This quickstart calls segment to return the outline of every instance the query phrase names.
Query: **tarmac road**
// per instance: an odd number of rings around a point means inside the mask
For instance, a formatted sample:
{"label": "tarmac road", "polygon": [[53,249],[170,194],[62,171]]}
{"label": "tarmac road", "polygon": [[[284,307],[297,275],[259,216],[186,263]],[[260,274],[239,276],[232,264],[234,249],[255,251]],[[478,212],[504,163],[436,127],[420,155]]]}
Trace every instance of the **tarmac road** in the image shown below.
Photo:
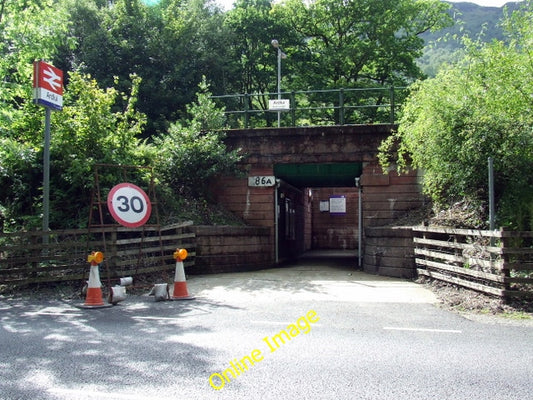
{"label": "tarmac road", "polygon": [[533,327],[479,323],[437,307],[434,295],[423,287],[409,281],[366,275],[342,264],[321,260],[303,260],[291,267],[246,273],[195,276],[188,280],[188,290],[197,297],[194,301],[154,302],[153,297],[131,296],[115,307],[97,310],[87,310],[76,308],[84,301],[0,299],[0,399],[373,399],[530,399],[533,392]]}

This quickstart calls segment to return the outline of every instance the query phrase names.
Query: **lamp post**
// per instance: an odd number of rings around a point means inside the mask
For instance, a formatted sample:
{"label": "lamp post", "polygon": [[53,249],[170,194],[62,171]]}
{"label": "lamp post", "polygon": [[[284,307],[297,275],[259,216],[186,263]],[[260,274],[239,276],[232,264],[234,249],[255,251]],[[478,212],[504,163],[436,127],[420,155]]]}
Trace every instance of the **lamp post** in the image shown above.
{"label": "lamp post", "polygon": [[[285,59],[286,58],[286,54],[281,50],[278,40],[274,39],[271,42],[272,46],[277,49],[277,86],[278,100],[282,99],[281,98],[281,58]],[[280,120],[281,112],[279,111],[277,112],[278,116],[278,129],[280,126]]]}

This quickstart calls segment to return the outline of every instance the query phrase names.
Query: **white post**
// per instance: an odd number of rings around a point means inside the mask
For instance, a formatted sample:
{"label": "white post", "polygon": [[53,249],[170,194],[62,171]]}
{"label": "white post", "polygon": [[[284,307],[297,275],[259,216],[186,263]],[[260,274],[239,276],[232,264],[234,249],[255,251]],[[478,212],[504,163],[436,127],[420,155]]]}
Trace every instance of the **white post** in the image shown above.
{"label": "white post", "polygon": [[[286,57],[286,55],[280,48],[278,40],[274,39],[271,42],[272,46],[277,49],[277,97],[279,101],[281,98],[281,59]],[[278,117],[278,128],[280,127],[281,113],[281,111],[277,111]]]}
{"label": "white post", "polygon": [[[277,51],[278,55],[277,56],[277,84],[278,100],[282,99],[281,98],[281,64],[282,52],[280,48],[278,46]],[[278,129],[280,126],[281,112],[279,111],[277,112],[278,122]]]}

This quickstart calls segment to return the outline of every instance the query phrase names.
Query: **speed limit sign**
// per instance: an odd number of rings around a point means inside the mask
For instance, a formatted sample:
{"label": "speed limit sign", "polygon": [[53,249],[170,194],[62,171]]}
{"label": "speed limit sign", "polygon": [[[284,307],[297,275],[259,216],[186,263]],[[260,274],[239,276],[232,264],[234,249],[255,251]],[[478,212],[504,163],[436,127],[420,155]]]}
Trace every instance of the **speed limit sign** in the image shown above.
{"label": "speed limit sign", "polygon": [[121,225],[132,228],[144,225],[150,217],[151,213],[151,204],[149,198],[143,190],[134,184],[128,183],[121,183],[112,188],[108,195],[107,201],[108,209],[115,220]]}

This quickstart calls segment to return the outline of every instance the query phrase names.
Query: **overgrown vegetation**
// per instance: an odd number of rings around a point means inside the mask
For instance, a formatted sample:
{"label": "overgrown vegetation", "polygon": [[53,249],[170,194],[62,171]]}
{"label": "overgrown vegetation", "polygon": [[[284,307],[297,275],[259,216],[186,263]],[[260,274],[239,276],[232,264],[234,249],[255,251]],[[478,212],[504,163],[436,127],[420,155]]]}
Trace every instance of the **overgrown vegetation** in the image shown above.
{"label": "overgrown vegetation", "polygon": [[[240,153],[226,151],[222,133],[225,122],[220,108],[210,100],[210,94],[276,92],[276,52],[270,41],[277,38],[288,56],[283,65],[283,89],[288,90],[340,88],[383,88],[392,85],[408,85],[423,75],[415,61],[421,55],[424,43],[421,34],[450,25],[449,4],[436,0],[400,0],[392,2],[323,0],[307,1],[238,0],[231,11],[223,12],[209,0],[162,0],[150,7],[140,0],[0,0],[0,186],[0,220],[5,230],[28,229],[40,226],[41,200],[43,111],[31,102],[32,61],[43,58],[65,71],[64,110],[52,115],[51,172],[51,228],[85,226],[93,183],[92,167],[97,163],[153,166],[157,174],[159,195],[169,217],[174,219],[190,199],[198,200],[197,215],[205,221],[219,221],[220,214],[207,212],[204,205],[209,203],[208,180],[219,174],[233,173]],[[485,198],[484,159],[490,152],[496,161],[501,222],[518,228],[531,224],[531,159],[526,156],[531,142],[531,118],[526,111],[531,90],[531,65],[527,63],[527,52],[531,47],[531,23],[518,20],[521,31],[508,29],[510,46],[499,42],[486,46],[468,45],[469,55],[462,63],[441,73],[438,78],[416,85],[397,137],[401,141],[399,166],[409,155],[416,166],[427,170],[426,190],[438,200],[468,196],[474,201]],[[514,17],[530,18],[530,10]]]}
{"label": "overgrown vegetation", "polygon": [[217,108],[211,98],[205,78],[200,85],[197,95],[197,101],[187,107],[188,119],[171,124],[167,133],[154,139],[154,146],[159,150],[156,164],[158,173],[169,190],[175,193],[206,199],[210,196],[206,183],[219,174],[237,174],[236,164],[243,158],[239,153],[239,149],[228,151],[223,143],[223,130],[225,118],[222,110]]}
{"label": "overgrown vegetation", "polygon": [[507,41],[494,41],[487,44],[464,39],[466,55],[461,61],[442,69],[435,78],[416,83],[405,106],[398,132],[382,145],[380,159],[384,168],[389,168],[391,162],[395,162],[400,171],[411,166],[424,170],[424,190],[436,203],[448,205],[466,198],[472,204],[486,203],[488,196],[488,183],[487,162],[488,156],[494,158],[495,186],[498,214],[498,224],[521,230],[533,230],[533,116],[531,112],[533,87],[533,64],[531,60],[531,52],[533,48],[533,1],[527,0],[520,11],[507,16],[503,22]]}
{"label": "overgrown vegetation", "polygon": [[[233,10],[224,13],[209,0],[161,0],[150,7],[140,0],[0,0],[0,186],[0,218],[4,230],[39,228],[41,219],[43,110],[32,103],[32,62],[43,58],[65,72],[64,110],[52,114],[50,225],[52,229],[86,225],[93,183],[93,166],[98,163],[153,166],[157,174],[158,200],[166,205],[165,214],[174,219],[194,198],[199,221],[217,221],[224,214],[207,212],[209,179],[221,173],[232,173],[239,158],[238,152],[228,152],[223,144],[223,117],[220,109],[209,99],[211,90],[219,94],[276,91],[276,52],[270,41],[276,37],[290,56],[284,64],[283,84],[286,89],[345,87],[381,87],[393,84],[407,84],[422,75],[414,62],[424,45],[418,34],[448,25],[447,5],[437,0],[382,2],[378,6],[365,0],[340,3],[335,0],[274,2],[270,0],[238,0]],[[112,181],[117,171],[108,171],[100,178],[107,183]]]}
{"label": "overgrown vegetation", "polygon": [[485,7],[466,1],[450,3],[449,13],[455,24],[438,31],[427,32],[422,35],[426,43],[422,56],[417,61],[423,72],[430,77],[435,76],[443,63],[455,63],[464,56],[461,37],[468,36],[487,43],[494,39],[501,40],[505,39],[500,21],[504,18],[504,13],[519,9],[521,3],[510,1],[502,7]]}

